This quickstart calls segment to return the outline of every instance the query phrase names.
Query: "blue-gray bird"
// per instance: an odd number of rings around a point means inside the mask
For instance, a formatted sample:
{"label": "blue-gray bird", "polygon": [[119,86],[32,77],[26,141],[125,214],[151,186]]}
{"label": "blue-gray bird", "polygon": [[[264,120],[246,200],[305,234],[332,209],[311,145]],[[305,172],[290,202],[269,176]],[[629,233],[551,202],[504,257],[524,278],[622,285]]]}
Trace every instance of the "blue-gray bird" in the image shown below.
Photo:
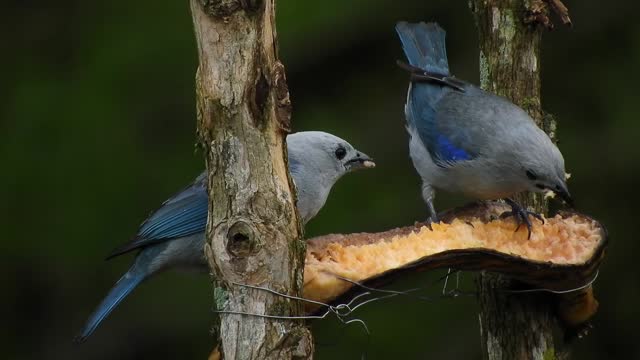
{"label": "blue-gray bird", "polygon": [[571,205],[571,199],[566,183],[566,176],[563,156],[548,136],[537,126],[526,112],[506,99],[486,91],[450,75],[445,45],[445,31],[435,23],[414,23],[400,22],[395,26],[410,65],[399,63],[412,73],[405,109],[411,159],[422,180],[422,194],[427,205],[431,221],[438,221],[434,205],[434,188],[463,194],[476,199],[504,199],[512,207],[512,211],[503,215],[514,215],[519,225],[525,223],[531,235],[531,223],[527,215],[533,215],[542,221],[540,215],[528,211],[507,197],[523,191],[546,192],[551,191]]}
{"label": "blue-gray bird", "polygon": [[[88,320],[75,341],[82,342],[91,335],[108,314],[140,283],[161,271],[172,268],[191,268],[207,271],[208,267],[203,251],[205,239],[204,233],[207,219],[208,199],[206,188],[206,173],[197,176],[193,183],[166,201],[143,222],[132,241],[115,250],[107,259],[139,249],[133,264],[114,286]],[[374,167],[375,163],[365,154],[357,150],[345,140],[324,132],[310,131],[292,134],[287,137],[288,157],[289,169],[297,190],[297,208],[304,224],[313,218],[324,205],[334,183],[345,174],[358,169]]]}

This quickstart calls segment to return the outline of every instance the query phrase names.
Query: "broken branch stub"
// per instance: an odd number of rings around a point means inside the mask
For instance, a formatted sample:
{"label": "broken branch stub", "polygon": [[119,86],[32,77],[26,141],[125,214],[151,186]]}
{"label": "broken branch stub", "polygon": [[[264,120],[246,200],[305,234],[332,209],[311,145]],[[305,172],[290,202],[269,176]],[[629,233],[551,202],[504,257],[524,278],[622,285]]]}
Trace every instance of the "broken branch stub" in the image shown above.
{"label": "broken branch stub", "polygon": [[[529,287],[557,294],[559,317],[569,328],[581,327],[595,312],[597,307],[591,287],[606,249],[607,235],[603,226],[595,220],[579,213],[565,212],[546,219],[544,225],[536,221],[529,241],[525,226],[514,232],[516,225],[512,219],[498,219],[499,214],[509,209],[505,204],[496,202],[474,204],[449,211],[441,215],[442,223],[432,224],[433,232],[424,223],[377,233],[362,233],[327,235],[308,240],[305,268],[304,297],[310,299],[327,303],[335,303],[362,290],[342,278],[372,286],[379,286],[418,271],[448,268],[471,271],[485,271],[501,273],[519,281]],[[316,311],[316,306],[307,305],[307,312]]]}

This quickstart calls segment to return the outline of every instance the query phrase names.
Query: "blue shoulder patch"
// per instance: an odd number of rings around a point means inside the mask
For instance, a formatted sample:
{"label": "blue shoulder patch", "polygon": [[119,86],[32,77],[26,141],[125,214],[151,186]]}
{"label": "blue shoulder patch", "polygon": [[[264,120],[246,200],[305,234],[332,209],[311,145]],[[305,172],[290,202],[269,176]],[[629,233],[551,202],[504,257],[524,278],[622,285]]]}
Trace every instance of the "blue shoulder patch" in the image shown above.
{"label": "blue shoulder patch", "polygon": [[440,160],[446,162],[454,162],[464,160],[470,160],[471,156],[464,150],[456,147],[446,137],[442,135],[437,135],[437,151],[439,155]]}
{"label": "blue shoulder patch", "polygon": [[407,107],[407,123],[416,129],[419,137],[437,166],[442,168],[449,167],[459,162],[473,160],[478,154],[473,149],[468,137],[467,131],[464,127],[458,128],[453,127],[450,117],[439,112],[441,102],[446,100],[446,95],[457,91],[449,87],[423,83],[414,83],[411,87]]}

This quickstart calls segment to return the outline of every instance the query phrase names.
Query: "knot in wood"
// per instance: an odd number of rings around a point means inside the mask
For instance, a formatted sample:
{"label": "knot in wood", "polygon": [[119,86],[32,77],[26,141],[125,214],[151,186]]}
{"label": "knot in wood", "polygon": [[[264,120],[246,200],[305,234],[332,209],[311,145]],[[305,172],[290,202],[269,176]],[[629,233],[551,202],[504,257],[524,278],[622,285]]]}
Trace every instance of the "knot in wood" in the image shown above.
{"label": "knot in wood", "polygon": [[205,11],[209,16],[222,18],[227,17],[231,15],[242,8],[242,0],[199,0]]}
{"label": "knot in wood", "polygon": [[255,126],[260,129],[263,129],[268,117],[265,114],[265,110],[270,93],[270,86],[269,82],[262,71],[258,70],[254,85],[249,92],[250,96],[249,103],[253,121]]}
{"label": "knot in wood", "polygon": [[244,10],[248,13],[256,13],[263,8],[264,0],[199,0],[208,15],[214,17],[223,18],[223,19],[227,18],[239,10]]}
{"label": "knot in wood", "polygon": [[240,258],[250,255],[256,248],[255,232],[252,226],[246,222],[242,221],[236,221],[229,229],[227,233],[227,251],[234,256]]}

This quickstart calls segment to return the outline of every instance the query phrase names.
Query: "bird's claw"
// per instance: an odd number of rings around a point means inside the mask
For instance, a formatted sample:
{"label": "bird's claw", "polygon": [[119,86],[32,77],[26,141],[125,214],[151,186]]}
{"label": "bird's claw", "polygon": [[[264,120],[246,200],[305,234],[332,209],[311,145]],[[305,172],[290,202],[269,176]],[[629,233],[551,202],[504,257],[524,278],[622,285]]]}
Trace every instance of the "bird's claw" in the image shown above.
{"label": "bird's claw", "polygon": [[432,224],[441,222],[440,221],[438,217],[437,216],[437,215],[433,215],[429,217],[428,216],[425,226],[430,229],[429,230],[433,231]]}
{"label": "bird's claw", "polygon": [[506,202],[512,207],[512,211],[507,211],[501,214],[500,217],[502,219],[513,216],[517,224],[515,231],[516,233],[524,223],[527,227],[528,233],[527,239],[531,239],[532,228],[532,224],[529,218],[531,216],[537,219],[544,225],[545,223],[544,218],[539,214],[535,212],[527,210],[519,205],[513,200],[507,199]]}

